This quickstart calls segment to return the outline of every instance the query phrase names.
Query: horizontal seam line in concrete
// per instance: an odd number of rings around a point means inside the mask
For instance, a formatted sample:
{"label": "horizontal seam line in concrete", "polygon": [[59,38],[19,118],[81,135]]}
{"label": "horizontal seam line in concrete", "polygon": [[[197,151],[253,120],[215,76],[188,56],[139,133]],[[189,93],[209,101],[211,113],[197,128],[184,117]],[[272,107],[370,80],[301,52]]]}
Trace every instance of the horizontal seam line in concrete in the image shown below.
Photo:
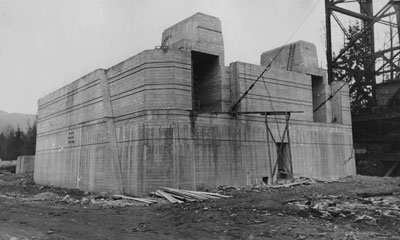
{"label": "horizontal seam line in concrete", "polygon": [[[142,112],[153,111],[181,111],[188,112],[192,110],[178,109],[149,109],[147,110],[143,110],[129,113],[113,117],[115,118],[119,118],[124,117]],[[295,124],[301,126],[301,125],[306,126],[316,126],[315,124],[322,124],[320,123],[322,122],[318,122],[303,120],[299,120],[291,118],[290,120],[290,124]],[[179,115],[187,117],[190,115],[188,114],[170,114],[156,113],[153,113],[149,114],[142,114],[141,116],[123,119],[118,119],[114,121],[123,121],[131,119],[138,118],[150,115],[162,115],[166,116],[171,115]],[[255,122],[265,122],[265,117],[263,116],[256,116],[252,115],[252,119],[246,119],[246,117],[245,117],[238,119],[242,121]],[[321,123],[323,124],[331,124],[332,126],[327,125],[323,126],[317,126],[319,127],[328,127],[330,128],[340,126],[351,127],[351,124],[342,124],[326,123]],[[234,120],[234,119],[227,117],[222,117],[204,116],[198,115],[197,118],[207,118],[205,119],[214,118],[219,118],[223,119]],[[278,117],[278,123],[285,123],[285,119],[283,118],[279,119]],[[303,124],[305,123],[310,123],[308,124]]]}
{"label": "horizontal seam line in concrete", "polygon": [[173,66],[161,66],[159,67],[145,67],[136,71],[126,75],[113,81],[109,81],[109,84],[111,84],[121,80],[125,78],[138,73],[145,70],[152,69],[158,69],[175,68],[187,70],[191,70],[191,69],[179,67]]}
{"label": "horizontal seam line in concrete", "polygon": [[[266,75],[265,74],[262,78],[266,79],[267,80],[272,80],[278,83],[283,82],[290,83],[296,85],[302,85],[310,88],[311,90],[311,85],[306,83],[297,82],[291,81],[287,81],[289,80],[274,77]],[[239,72],[238,71],[238,75],[241,79],[242,78],[249,80],[253,80],[255,81],[260,75],[254,75],[249,73]],[[245,77],[247,76],[250,76],[254,78],[255,79]],[[271,83],[273,82],[268,82]],[[261,70],[260,73],[261,74]],[[268,83],[267,81],[266,83]],[[310,81],[311,83],[311,80]]]}
{"label": "horizontal seam line in concrete", "polygon": [[[82,127],[87,127],[104,123],[104,117],[103,117],[83,122],[74,124],[72,125],[68,125],[68,126],[50,130],[51,131],[42,132],[38,133],[38,137],[54,134],[65,131],[65,130],[69,131],[81,128]],[[94,123],[89,123],[92,122]]]}
{"label": "horizontal seam line in concrete", "polygon": [[[111,83],[119,80],[138,72],[143,70],[144,69],[148,68],[149,67],[145,67],[137,71],[133,71],[145,65],[152,64],[168,64],[172,63],[185,65],[190,66],[192,65],[188,63],[179,62],[175,61],[163,61],[161,62],[146,62],[142,63],[120,73],[115,75],[108,78],[108,82]],[[172,66],[172,67],[180,68],[182,69],[191,70],[191,66],[190,68],[186,68],[173,65]],[[122,78],[118,78],[116,77],[118,77],[131,71],[132,71],[134,72],[121,77]],[[163,66],[160,66],[156,68],[163,68]],[[171,67],[171,66],[170,64],[169,67]],[[117,79],[113,79],[116,78],[117,78]]]}
{"label": "horizontal seam line in concrete", "polygon": [[[176,140],[181,140],[190,141],[188,140],[197,141],[210,141],[231,142],[242,142],[246,143],[251,142],[265,143],[267,141],[259,140],[241,140],[221,139],[205,139],[185,138],[138,138],[140,139],[135,139],[123,141],[118,141],[118,143],[138,142],[141,141],[155,141]],[[38,152],[51,151],[59,151],[63,149],[69,149],[73,148],[89,146],[96,145],[108,144],[110,142],[100,142],[100,143],[80,144],[79,144],[72,146],[66,146],[57,148],[53,148],[45,149],[38,150]],[[208,143],[210,145],[214,143]]]}
{"label": "horizontal seam line in concrete", "polygon": [[[75,105],[69,108],[66,108],[57,112],[52,113],[38,120],[38,122],[39,122],[53,118],[53,117],[50,116],[56,115],[59,113],[61,113],[57,116],[67,113],[68,113],[74,110],[78,110],[84,107],[86,107],[99,102],[100,101],[92,103],[91,103],[84,106],[81,105],[83,105],[90,102],[98,99],[103,97],[96,97],[98,98],[91,99],[80,104]],[[121,98],[129,96],[140,92],[146,91],[159,90],[170,89],[186,91],[190,91],[192,90],[188,90],[176,88],[165,88],[161,89],[144,89],[133,93],[128,95],[125,95],[121,97],[112,99],[112,101],[117,100]],[[145,84],[141,86],[131,90],[126,91],[128,92],[142,87],[145,87],[149,85],[172,85],[170,84]],[[178,84],[176,85],[185,86],[190,86],[188,85],[182,85]],[[82,107],[77,108],[77,106],[81,106]],[[115,95],[111,97],[118,96],[116,95]],[[66,111],[69,110],[71,111]]]}
{"label": "horizontal seam line in concrete", "polygon": [[[284,100],[289,100],[287,101],[281,101],[275,100],[273,99],[278,97],[271,97],[271,99],[266,99],[251,97],[252,96],[261,96],[263,95],[249,94],[247,95],[250,97],[245,97],[247,98],[243,101],[246,101],[246,99],[250,99],[265,102],[272,102],[281,103],[297,105],[310,106],[312,106],[312,102],[306,101],[295,100],[283,98],[279,98],[277,99]],[[241,94],[243,94],[242,92]],[[294,102],[291,102],[292,101]]]}
{"label": "horizontal seam line in concrete", "polygon": [[[163,116],[178,115],[186,117],[189,117],[189,113],[192,109],[148,109],[146,110],[142,110],[120,115],[114,117],[115,121],[125,121],[131,119],[140,118],[151,115]],[[102,120],[105,118],[103,117],[83,122],[52,130],[47,132],[39,133],[38,136],[51,132],[64,129],[69,129],[73,126],[77,126],[75,129],[82,127],[87,127],[85,126],[78,126],[84,124],[96,121]],[[301,126],[315,126],[315,123],[322,123],[320,122],[309,121],[303,120],[298,120],[291,118],[290,123]],[[253,115],[252,116],[250,116],[254,119],[249,119],[245,117],[240,118],[238,120],[246,122],[264,122],[266,117]],[[147,114],[148,111],[168,111],[185,112],[185,114],[179,114],[175,113],[171,114],[161,113],[153,113]],[[320,127],[326,127],[330,128],[338,126],[351,127],[351,124],[343,124],[325,123],[321,124],[331,124],[331,126],[327,125],[323,126],[317,126]],[[228,117],[222,117],[204,116],[198,115],[198,118],[219,118],[231,120],[236,120]],[[135,114],[140,114],[140,116],[130,117],[123,119],[117,119],[122,118]],[[281,118],[283,119],[278,119],[278,123],[285,124],[285,119]],[[99,123],[94,123],[86,126],[89,126],[94,125]]]}
{"label": "horizontal seam line in concrete", "polygon": [[94,143],[81,145],[69,146],[61,147],[57,148],[41,149],[37,151],[39,153],[44,152],[55,151],[59,151],[64,149],[68,149],[80,147],[83,147],[95,145],[100,145],[107,144],[110,142],[103,142],[99,143]]}
{"label": "horizontal seam line in concrete", "polygon": [[201,26],[196,26],[199,28],[214,32],[222,34],[222,32],[217,30],[212,29]]}
{"label": "horizontal seam line in concrete", "polygon": [[[161,84],[144,84],[140,86],[127,90],[111,96],[111,100],[115,100],[132,95],[140,92],[150,90],[148,91],[155,90],[160,90],[169,89],[176,90],[189,91],[191,92],[191,85],[180,84],[170,83],[165,83]],[[136,91],[134,90],[138,90],[137,89],[149,86],[172,86],[170,85],[175,85],[180,86],[189,87],[190,89],[176,88],[170,87],[159,89],[145,89]],[[131,92],[131,91],[135,91],[135,92],[117,98],[117,96]]]}
{"label": "horizontal seam line in concrete", "polygon": [[[82,86],[64,94],[52,100],[42,104],[39,107],[39,109],[52,105],[55,102],[57,102],[65,98],[70,97],[66,95],[70,95],[72,96],[82,91],[84,91],[93,87],[101,83],[99,82],[97,82],[97,83],[90,86],[87,85],[91,85],[89,84],[94,83],[100,79],[96,79],[96,80],[89,82],[89,83]],[[80,89],[85,87],[88,86],[88,87],[84,89]],[[68,85],[67,85],[65,86],[70,86]]]}
{"label": "horizontal seam line in concrete", "polygon": [[[121,75],[133,70],[142,66],[146,64],[150,64],[165,63],[175,63],[185,65],[191,66],[191,64],[190,63],[174,61],[154,61],[152,62],[143,62],[124,71],[120,73],[116,74],[112,76],[109,76],[108,79],[109,80],[113,78],[115,78]],[[106,71],[108,71],[114,67],[111,67],[111,68]]]}
{"label": "horizontal seam line in concrete", "polygon": [[[78,123],[64,127],[41,133],[38,134],[38,136],[42,136],[54,134],[64,131],[73,130],[78,129],[82,127],[86,127],[94,125],[103,123],[103,121],[90,124],[86,124],[88,123],[96,121],[102,120],[105,118],[103,117],[92,120],[86,121],[87,122]],[[174,115],[178,115],[187,117],[190,115],[186,114],[176,114],[178,113],[170,114],[156,113],[148,114],[144,113],[150,110],[142,110],[136,112],[122,115],[114,117],[115,121],[117,122],[121,121],[125,121],[131,119],[139,118],[144,117],[150,115],[165,116]],[[142,113],[141,115],[134,117],[130,117],[123,119],[115,119],[117,118],[121,118],[125,117],[129,115],[138,114],[138,113]],[[251,122],[265,122],[260,120],[254,120],[256,119],[250,120],[248,119],[246,120],[242,118],[241,120],[243,120]],[[149,111],[166,111],[166,109],[153,109]],[[187,110],[177,109],[172,109],[172,111],[181,111],[188,112]],[[277,121],[279,122],[278,123],[284,124],[286,120],[282,119]],[[260,118],[264,119],[264,116]],[[223,118],[226,119],[231,119],[229,118]],[[213,117],[216,118],[218,117]],[[297,120],[292,120],[295,121]],[[298,120],[301,121],[303,120]],[[81,125],[83,126],[78,126]]]}
{"label": "horizontal seam line in concrete", "polygon": [[[273,98],[283,100],[287,100],[297,102],[312,103],[312,101],[306,101],[297,99],[287,98],[280,97],[276,96],[269,96],[269,98],[266,94],[264,95],[253,93],[249,93],[249,95],[256,96],[258,96],[270,99]],[[245,92],[240,92],[240,94],[242,94]]]}
{"label": "horizontal seam line in concrete", "polygon": [[[307,87],[293,85],[278,83],[279,82],[274,82],[274,83],[266,81],[265,84],[268,86],[266,87],[271,87],[271,85],[274,86],[276,85],[288,87],[299,89],[304,89],[311,92],[312,88],[310,85],[307,89]],[[238,78],[245,80],[244,81],[254,82],[255,80],[245,78],[241,77]],[[263,82],[257,82],[259,83],[255,83],[258,84],[263,84]]]}
{"label": "horizontal seam line in concrete", "polygon": [[304,144],[315,145],[327,145],[344,146],[351,145],[352,147],[352,143],[332,143],[316,142],[301,142],[291,141],[291,144],[295,144],[300,145]]}
{"label": "horizontal seam line in concrete", "polygon": [[[201,145],[212,145],[216,143],[214,142],[226,142],[249,143],[265,143],[268,141],[264,140],[252,140],[238,139],[240,140],[234,139],[217,139],[211,138],[207,139],[185,138],[171,138],[168,137],[164,138],[142,138],[122,141],[118,141],[118,143],[126,143],[144,141],[156,141],[177,140],[192,141],[197,142],[202,141],[206,141],[207,143]],[[69,149],[88,146],[108,144],[110,142],[99,142],[101,143],[79,144],[72,146],[68,146],[56,148],[43,149],[37,151],[39,152],[58,151],[65,149]],[[306,142],[295,142],[291,141],[291,144],[296,144],[301,145],[303,144],[322,145],[348,146],[352,145],[353,144],[338,143]],[[271,139],[270,143],[274,142]]]}
{"label": "horizontal seam line in concrete", "polygon": [[[38,122],[40,122],[48,120],[58,116],[60,116],[73,111],[78,110],[91,105],[96,104],[103,101],[102,96],[95,98],[85,102],[73,106],[48,115],[40,119],[38,119]],[[95,101],[96,100],[98,101]],[[79,106],[81,107],[78,107]]]}
{"label": "horizontal seam line in concrete", "polygon": [[[57,101],[61,100],[58,98],[63,98],[69,97],[65,95],[74,95],[79,92],[83,91],[99,84],[99,82],[93,85],[86,88],[87,89],[79,90],[82,88],[86,87],[86,86],[99,80],[100,79],[96,79],[82,86],[55,98],[49,101],[44,103],[39,106],[39,109],[43,107],[47,107],[45,105],[49,104],[51,105],[53,101]],[[190,66],[190,64],[173,61],[170,61],[166,62],[152,62],[144,63],[138,66],[128,70],[123,73],[133,70],[135,68],[139,67],[146,64],[159,63],[176,63]],[[176,66],[165,66],[168,67],[172,67],[181,68],[187,70],[191,70],[191,68],[184,68]],[[162,67],[149,67],[152,68],[164,68]],[[67,85],[66,86],[66,87],[70,85],[71,83]],[[146,69],[146,68],[142,69],[139,71]],[[121,80],[119,79],[118,79],[114,81]],[[115,77],[114,75],[112,78]],[[124,78],[123,76],[121,79]],[[116,75],[117,76],[121,74]],[[132,74],[127,75],[128,76]]]}

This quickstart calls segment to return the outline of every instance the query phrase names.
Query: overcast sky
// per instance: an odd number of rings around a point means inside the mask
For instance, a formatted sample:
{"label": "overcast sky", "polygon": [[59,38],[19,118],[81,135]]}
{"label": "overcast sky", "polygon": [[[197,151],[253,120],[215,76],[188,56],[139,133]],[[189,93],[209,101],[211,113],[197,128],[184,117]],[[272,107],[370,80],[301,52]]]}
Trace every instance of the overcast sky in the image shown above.
{"label": "overcast sky", "polygon": [[285,44],[307,14],[317,4],[314,10],[290,41],[305,40],[316,44],[319,57],[325,69],[324,8],[324,0],[0,0],[0,68],[1,72],[0,89],[0,109],[8,112],[31,113],[36,114],[38,99],[98,68],[108,68],[147,49],[151,49],[160,45],[162,31],[172,25],[198,12],[216,16],[221,20],[225,47],[225,64],[236,61],[258,64],[262,52]]}

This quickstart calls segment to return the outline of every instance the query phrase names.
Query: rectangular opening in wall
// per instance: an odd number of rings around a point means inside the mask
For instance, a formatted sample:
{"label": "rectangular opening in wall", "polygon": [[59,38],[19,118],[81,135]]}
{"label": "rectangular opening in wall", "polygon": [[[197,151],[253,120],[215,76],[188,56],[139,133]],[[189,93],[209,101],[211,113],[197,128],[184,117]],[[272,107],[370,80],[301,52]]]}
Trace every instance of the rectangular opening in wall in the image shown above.
{"label": "rectangular opening in wall", "polygon": [[219,56],[193,51],[192,52],[192,93],[192,100],[193,110],[196,112],[204,112],[219,111],[220,109],[221,81],[220,76],[221,76],[219,64]]}
{"label": "rectangular opening in wall", "polygon": [[321,105],[326,99],[326,92],[325,85],[323,81],[323,77],[319,76],[312,76],[312,94],[313,114],[313,121],[316,122],[327,122],[327,115],[326,104],[325,104],[321,106]]}
{"label": "rectangular opening in wall", "polygon": [[[277,143],[277,153],[278,175],[278,179],[286,179],[290,178],[291,173],[290,168],[290,161],[288,148],[288,144],[286,143]],[[281,150],[281,155],[280,153]]]}

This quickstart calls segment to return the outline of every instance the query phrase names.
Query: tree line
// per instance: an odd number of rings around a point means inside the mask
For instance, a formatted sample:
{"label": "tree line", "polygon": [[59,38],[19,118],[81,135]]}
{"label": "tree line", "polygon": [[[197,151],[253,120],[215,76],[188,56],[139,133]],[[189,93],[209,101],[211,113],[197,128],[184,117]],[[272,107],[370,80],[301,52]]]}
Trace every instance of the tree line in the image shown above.
{"label": "tree line", "polygon": [[5,160],[16,160],[18,156],[27,155],[35,155],[36,141],[37,127],[36,120],[33,125],[28,124],[28,129],[24,132],[19,126],[15,129],[10,125],[6,126],[0,134],[0,159]]}

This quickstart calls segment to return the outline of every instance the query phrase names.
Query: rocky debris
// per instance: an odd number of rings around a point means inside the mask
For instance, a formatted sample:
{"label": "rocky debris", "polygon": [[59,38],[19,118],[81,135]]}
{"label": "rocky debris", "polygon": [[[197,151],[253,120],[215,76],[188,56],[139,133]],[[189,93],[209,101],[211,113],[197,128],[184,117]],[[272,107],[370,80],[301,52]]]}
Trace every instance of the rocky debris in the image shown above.
{"label": "rocky debris", "polygon": [[68,195],[66,195],[60,200],[65,202],[68,201],[70,199],[70,195],[66,194]]}
{"label": "rocky debris", "polygon": [[338,183],[343,181],[320,178],[313,178],[301,176],[298,176],[292,179],[281,179],[276,182],[272,185],[265,184],[264,182],[250,186],[227,186],[223,185],[218,187],[218,193],[226,194],[230,194],[237,191],[241,192],[242,191],[250,191],[254,192],[269,191],[273,191],[274,189],[278,190],[282,188],[288,188],[292,187],[316,184],[321,183]]}
{"label": "rocky debris", "polygon": [[84,194],[83,198],[72,197],[68,194],[63,197],[60,201],[70,204],[76,204],[87,205],[91,204],[100,206],[109,207],[118,207],[139,206],[143,206],[155,203],[158,203],[158,201],[154,199],[144,198],[137,198],[121,195],[113,195],[104,192],[105,193],[90,193]]}
{"label": "rocky debris", "polygon": [[[376,224],[376,219],[381,216],[394,217],[398,218],[400,215],[400,200],[399,196],[383,194],[387,196],[375,197],[368,197],[364,198],[356,197],[346,197],[339,195],[330,195],[328,196],[320,195],[309,197],[305,197],[284,202],[289,205],[293,205],[297,207],[301,210],[305,210],[314,216],[327,219],[338,218],[353,218],[355,222],[360,222],[370,224]],[[361,196],[367,196],[366,194]]]}
{"label": "rocky debris", "polygon": [[113,195],[111,198],[114,200],[118,200],[122,199],[122,197],[118,195]]}
{"label": "rocky debris", "polygon": [[94,199],[107,199],[111,197],[109,193],[107,192],[99,192],[101,193],[97,193],[94,197]]}
{"label": "rocky debris", "polygon": [[42,193],[36,194],[34,197],[34,199],[39,200],[57,200],[61,197],[60,196],[52,192],[44,192]]}
{"label": "rocky debris", "polygon": [[84,197],[83,197],[80,202],[82,204],[88,204],[90,201],[88,198]]}

